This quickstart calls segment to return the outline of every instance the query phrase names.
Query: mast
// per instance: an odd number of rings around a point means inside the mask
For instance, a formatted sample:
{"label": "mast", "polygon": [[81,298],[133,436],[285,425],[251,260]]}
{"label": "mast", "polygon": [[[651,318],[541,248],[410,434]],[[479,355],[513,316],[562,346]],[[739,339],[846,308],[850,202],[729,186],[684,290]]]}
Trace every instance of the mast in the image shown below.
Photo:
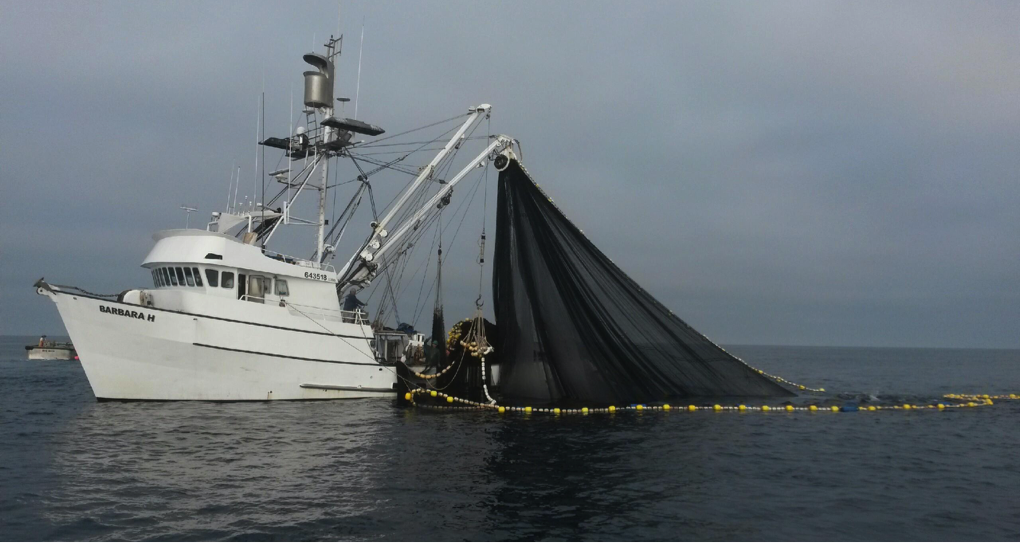
{"label": "mast", "polygon": [[[325,219],[329,172],[329,151],[324,149],[326,155],[323,159],[322,176],[322,180],[319,195],[317,236],[317,247],[314,260],[319,261],[324,253]],[[329,127],[324,127],[323,138],[324,143],[328,143],[331,139],[332,129]],[[333,108],[324,108],[324,114],[327,118],[332,116]]]}
{"label": "mast", "polygon": [[[341,54],[337,44],[342,43],[342,37],[336,38],[331,36],[325,45],[326,49],[326,56],[313,53],[305,54],[303,59],[317,70],[305,72],[305,93],[304,102],[306,106],[317,108],[324,120],[333,118],[333,101],[335,86],[335,68],[334,59]],[[318,212],[315,256],[313,260],[319,261],[324,253],[325,245],[326,208],[329,173],[329,162],[332,152],[328,146],[334,134],[333,127],[321,125],[321,146],[322,158],[321,184],[319,190]]]}

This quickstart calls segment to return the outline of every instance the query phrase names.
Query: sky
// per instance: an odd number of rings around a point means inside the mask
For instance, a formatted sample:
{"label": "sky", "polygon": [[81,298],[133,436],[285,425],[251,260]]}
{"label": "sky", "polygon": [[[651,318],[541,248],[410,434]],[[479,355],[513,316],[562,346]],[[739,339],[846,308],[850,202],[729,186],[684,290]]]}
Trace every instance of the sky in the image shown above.
{"label": "sky", "polygon": [[[1020,349],[1020,2],[339,2],[4,2],[0,10],[0,334],[63,334],[56,308],[31,288],[38,277],[103,293],[148,285],[150,275],[139,266],[157,230],[183,227],[182,203],[198,207],[192,226],[222,208],[232,169],[242,167],[242,193],[253,180],[259,96],[265,91],[267,136],[287,134],[292,92],[300,99],[304,55],[340,29],[347,37],[338,71],[339,95],[358,97],[358,118],[396,132],[455,115],[480,102],[493,104],[492,130],[521,140],[526,168],[564,211],[606,254],[678,315],[718,343]],[[469,235],[464,265],[444,269],[446,319],[470,316],[478,287],[473,258],[480,220]],[[311,231],[284,238],[282,252],[304,255],[311,246]],[[360,88],[356,76],[361,25],[365,25]]]}

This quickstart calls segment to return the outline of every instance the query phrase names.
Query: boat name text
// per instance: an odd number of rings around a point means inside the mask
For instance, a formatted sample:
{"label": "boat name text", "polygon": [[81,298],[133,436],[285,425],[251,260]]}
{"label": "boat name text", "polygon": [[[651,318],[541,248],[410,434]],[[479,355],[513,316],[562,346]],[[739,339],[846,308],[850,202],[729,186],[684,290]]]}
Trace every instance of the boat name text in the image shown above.
{"label": "boat name text", "polygon": [[119,308],[100,305],[99,307],[101,313],[106,313],[131,318],[146,320],[149,322],[154,322],[155,318],[154,314],[147,315],[143,312],[127,310]]}

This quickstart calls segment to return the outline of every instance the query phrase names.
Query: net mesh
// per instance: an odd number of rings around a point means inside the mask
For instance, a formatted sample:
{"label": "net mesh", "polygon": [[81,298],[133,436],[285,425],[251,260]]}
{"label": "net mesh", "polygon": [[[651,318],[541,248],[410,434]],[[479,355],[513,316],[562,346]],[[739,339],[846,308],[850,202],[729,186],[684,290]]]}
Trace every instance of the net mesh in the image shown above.
{"label": "net mesh", "polygon": [[789,391],[742,363],[681,320],[632,280],[575,227],[533,181],[517,161],[512,159],[506,170],[500,171],[493,290],[501,365],[500,392],[505,400],[553,403],[572,400],[606,404],[662,401],[670,398],[700,396],[757,397],[791,395]]}

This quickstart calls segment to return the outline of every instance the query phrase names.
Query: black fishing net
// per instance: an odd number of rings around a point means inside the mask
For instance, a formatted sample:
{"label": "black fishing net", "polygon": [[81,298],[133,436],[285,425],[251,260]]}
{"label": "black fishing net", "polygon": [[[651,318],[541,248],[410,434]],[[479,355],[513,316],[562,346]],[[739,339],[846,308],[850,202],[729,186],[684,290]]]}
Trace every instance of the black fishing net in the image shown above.
{"label": "black fishing net", "polygon": [[[447,359],[452,368],[446,373],[436,379],[436,388],[456,397],[478,402],[488,402],[484,393],[483,384],[488,386],[491,392],[495,390],[492,368],[501,365],[498,352],[490,352],[485,355],[485,362],[487,366],[483,381],[481,357],[471,355],[471,350],[466,342],[478,339],[474,328],[478,325],[474,319],[465,319],[453,325],[450,332],[452,340],[447,353]],[[489,339],[496,337],[496,326],[486,319],[484,325],[485,330],[483,336]]]}
{"label": "black fishing net", "polygon": [[435,302],[431,335],[425,350],[427,367],[433,369],[438,372],[447,366],[447,353],[448,347],[444,321],[442,293],[442,250],[440,247],[437,258],[437,292]]}
{"label": "black fishing net", "polygon": [[443,311],[441,307],[434,310],[432,327],[430,336],[424,348],[426,364],[426,368],[432,370],[439,371],[447,366],[446,343],[446,336],[444,322]]}
{"label": "black fishing net", "polygon": [[572,400],[599,403],[626,403],[659,401],[677,397],[706,396],[759,397],[792,394],[729,354],[681,320],[638,285],[587,239],[558,209],[514,159],[500,174],[493,289],[499,338],[495,346],[501,357],[500,392],[505,400],[547,402]]}

